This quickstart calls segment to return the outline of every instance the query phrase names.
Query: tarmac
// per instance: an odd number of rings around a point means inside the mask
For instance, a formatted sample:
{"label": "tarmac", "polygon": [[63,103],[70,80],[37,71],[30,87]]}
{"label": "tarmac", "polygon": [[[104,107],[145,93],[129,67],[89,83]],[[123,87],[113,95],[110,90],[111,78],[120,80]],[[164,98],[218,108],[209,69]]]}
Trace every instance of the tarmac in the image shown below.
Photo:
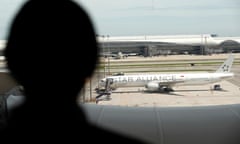
{"label": "tarmac", "polygon": [[146,89],[141,87],[124,88],[120,88],[115,91],[111,94],[111,99],[107,101],[108,100],[99,101],[98,104],[101,105],[110,105],[127,106],[131,106],[138,107],[147,106],[151,107],[153,106],[157,107],[186,106],[200,106],[215,105],[240,104],[240,88],[237,86],[227,81],[223,81],[219,83],[223,90],[212,90],[212,84],[197,86],[187,86],[175,87],[173,92],[168,93],[150,92],[146,91]]}
{"label": "tarmac", "polygon": [[[202,85],[196,86],[185,86],[173,87],[174,91],[169,93],[152,92],[148,92],[144,87],[139,87],[119,88],[113,91],[109,99],[103,96],[101,100],[96,104],[101,105],[113,105],[135,107],[153,107],[151,106],[160,107],[167,107],[190,106],[200,106],[215,105],[240,104],[240,66],[238,63],[233,65],[232,70],[235,74],[235,76],[233,79],[226,81],[222,81],[216,84],[220,84],[222,89],[220,90],[212,90],[213,84]],[[224,60],[229,54],[221,54],[223,55],[203,56],[194,56],[188,55],[174,56],[162,57],[164,56],[150,58],[146,58],[138,57],[130,58],[119,60],[111,60],[112,64],[115,62],[115,65],[121,64],[125,62],[132,62],[139,63],[139,61],[144,61],[153,62],[157,60],[162,61],[170,60],[171,61],[179,61],[179,59],[188,61],[195,60],[202,60],[206,59],[215,60]],[[214,70],[219,66],[209,66],[206,68]],[[93,89],[92,94],[93,99],[98,95]],[[235,54],[235,60],[239,60],[240,54]],[[95,103],[94,101],[90,103]]]}

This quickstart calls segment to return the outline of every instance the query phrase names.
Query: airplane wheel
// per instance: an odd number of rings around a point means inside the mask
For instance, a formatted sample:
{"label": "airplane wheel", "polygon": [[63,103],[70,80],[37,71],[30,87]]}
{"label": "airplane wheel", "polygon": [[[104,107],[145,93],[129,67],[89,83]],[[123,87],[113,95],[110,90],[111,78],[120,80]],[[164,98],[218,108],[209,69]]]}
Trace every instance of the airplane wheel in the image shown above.
{"label": "airplane wheel", "polygon": [[219,84],[215,84],[217,85],[214,85],[214,90],[221,90],[221,86]]}
{"label": "airplane wheel", "polygon": [[173,89],[171,88],[164,88],[164,92],[168,93],[173,91]]}

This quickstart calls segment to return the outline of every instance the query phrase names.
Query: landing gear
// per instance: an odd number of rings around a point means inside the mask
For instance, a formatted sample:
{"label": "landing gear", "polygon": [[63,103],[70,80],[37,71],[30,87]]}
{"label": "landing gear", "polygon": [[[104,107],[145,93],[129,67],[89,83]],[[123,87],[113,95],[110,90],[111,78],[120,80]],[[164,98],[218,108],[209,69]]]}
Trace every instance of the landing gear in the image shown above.
{"label": "landing gear", "polygon": [[160,87],[160,91],[165,93],[169,93],[174,91],[171,87],[167,87],[164,86]]}
{"label": "landing gear", "polygon": [[214,90],[222,90],[221,86],[219,85],[221,84],[218,84],[214,85],[213,91]]}

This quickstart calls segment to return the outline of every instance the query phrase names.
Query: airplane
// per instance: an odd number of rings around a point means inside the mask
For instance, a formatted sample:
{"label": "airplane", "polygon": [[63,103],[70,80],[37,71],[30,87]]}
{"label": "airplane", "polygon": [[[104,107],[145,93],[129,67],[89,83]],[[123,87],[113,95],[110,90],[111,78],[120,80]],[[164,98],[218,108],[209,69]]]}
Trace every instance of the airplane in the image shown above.
{"label": "airplane", "polygon": [[115,59],[120,59],[127,58],[129,56],[136,56],[140,54],[136,53],[123,53],[120,51],[116,54],[107,52],[104,53],[100,53],[100,56],[107,58],[107,57],[111,57]]}
{"label": "airplane", "polygon": [[110,53],[106,53],[108,52],[104,53],[100,53],[100,56],[102,56],[106,58],[111,57],[117,59],[127,58],[128,56],[128,54],[124,54],[121,52],[116,53],[118,54]]}
{"label": "airplane", "polygon": [[118,59],[127,58],[128,56],[128,54],[123,54],[122,52],[118,52],[118,53],[112,56],[116,59]]}
{"label": "airplane", "polygon": [[[229,56],[221,66],[213,73],[188,73],[166,74],[149,74],[129,75],[111,76],[101,79],[99,83],[100,88],[104,89],[105,90],[102,94],[106,93],[109,95],[110,91],[120,87],[145,87],[147,90],[152,91],[169,92],[173,91],[172,87],[176,86],[195,85],[209,84],[219,82],[223,80],[229,79],[233,77],[234,73],[230,72],[234,59],[234,55],[229,55]],[[217,85],[214,85],[214,90],[218,90],[221,89],[219,84],[215,84]]]}

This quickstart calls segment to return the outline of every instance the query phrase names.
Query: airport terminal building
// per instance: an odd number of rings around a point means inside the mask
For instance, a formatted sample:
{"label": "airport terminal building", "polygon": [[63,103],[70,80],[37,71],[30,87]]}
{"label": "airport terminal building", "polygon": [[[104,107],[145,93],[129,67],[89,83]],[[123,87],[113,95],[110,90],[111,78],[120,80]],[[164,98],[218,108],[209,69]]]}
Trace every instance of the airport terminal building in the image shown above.
{"label": "airport terminal building", "polygon": [[133,53],[144,56],[148,57],[149,56],[166,55],[183,54],[191,54],[202,55],[220,53],[229,53],[227,52],[240,53],[240,37],[220,37],[215,34],[204,34],[202,35],[177,35],[155,36],[113,36],[115,37],[107,36],[98,36],[98,40],[100,44],[102,53],[116,53],[120,52],[125,53]]}
{"label": "airport terminal building", "polygon": [[[170,35],[138,36],[96,36],[100,46],[100,53],[111,53],[116,54],[120,52],[124,54],[141,55],[147,57],[151,56],[166,55],[186,54],[205,55],[220,53],[230,53],[228,52],[239,53],[240,51],[240,37],[220,37],[215,34],[204,34],[200,35]],[[7,42],[6,40],[0,40],[0,55],[3,56],[3,50]]]}

